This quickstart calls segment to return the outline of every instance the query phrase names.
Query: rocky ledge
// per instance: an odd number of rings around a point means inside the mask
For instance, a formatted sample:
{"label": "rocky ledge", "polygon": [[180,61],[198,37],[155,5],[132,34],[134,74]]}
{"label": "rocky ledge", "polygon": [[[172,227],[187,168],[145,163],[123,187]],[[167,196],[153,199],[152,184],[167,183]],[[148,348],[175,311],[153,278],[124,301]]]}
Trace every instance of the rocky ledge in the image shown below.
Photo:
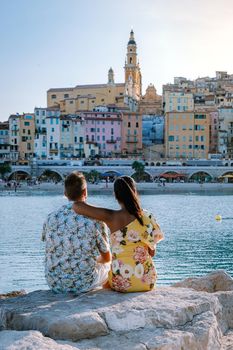
{"label": "rocky ledge", "polygon": [[205,350],[233,350],[233,279],[223,271],[216,271],[204,277],[186,280],[171,287],[162,287],[146,293],[139,293],[123,294],[107,290],[99,290],[80,295],[76,297],[69,295],[56,295],[49,291],[37,291],[17,297],[0,300],[0,350],[43,350],[47,349],[60,350],[82,349],[89,350],[105,349],[118,350]]}

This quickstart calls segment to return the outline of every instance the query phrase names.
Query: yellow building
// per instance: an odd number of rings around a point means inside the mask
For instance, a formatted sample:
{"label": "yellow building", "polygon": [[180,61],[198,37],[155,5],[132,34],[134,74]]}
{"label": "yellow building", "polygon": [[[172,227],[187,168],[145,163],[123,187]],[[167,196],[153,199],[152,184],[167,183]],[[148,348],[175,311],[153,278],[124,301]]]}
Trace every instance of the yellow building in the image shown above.
{"label": "yellow building", "polygon": [[176,158],[181,158],[188,159],[186,158],[206,159],[208,158],[209,148],[209,140],[210,120],[210,116],[208,111],[200,111],[196,111],[188,112],[167,112],[165,116],[165,147],[166,157],[172,159]]}
{"label": "yellow building", "polygon": [[108,72],[108,79],[106,84],[98,84],[78,85],[74,87],[66,88],[52,88],[47,91],[47,107],[59,106],[62,114],[74,114],[80,111],[92,111],[95,106],[105,106],[113,104],[119,107],[132,104],[132,99],[138,101],[141,97],[141,74],[139,64],[137,61],[137,48],[133,31],[131,31],[127,47],[127,56],[124,69],[125,69],[125,82],[121,83],[115,83],[113,70],[111,67]]}
{"label": "yellow building", "polygon": [[15,115],[11,115],[9,118],[9,136],[11,148],[12,156],[12,162],[18,162],[22,164],[28,164],[29,160],[31,160],[33,156],[34,148],[35,127],[35,123],[34,114],[28,113],[29,114]]}
{"label": "yellow building", "polygon": [[59,105],[61,110],[61,114],[74,114],[80,110],[91,111],[95,107],[100,105],[104,105],[115,104],[120,107],[120,106],[124,106],[124,97],[125,83],[115,83],[109,80],[107,84],[78,85],[73,88],[56,88],[48,90],[47,95],[47,103],[48,107]]}
{"label": "yellow building", "polygon": [[19,137],[20,135],[19,142],[19,162],[24,163],[26,163],[33,158],[34,147],[35,127],[35,123],[34,114],[24,114],[20,116],[20,120]]}
{"label": "yellow building", "polygon": [[165,105],[164,111],[166,112],[170,112],[193,111],[194,109],[194,101],[193,94],[191,93],[179,92],[175,92],[165,91],[163,96]]}

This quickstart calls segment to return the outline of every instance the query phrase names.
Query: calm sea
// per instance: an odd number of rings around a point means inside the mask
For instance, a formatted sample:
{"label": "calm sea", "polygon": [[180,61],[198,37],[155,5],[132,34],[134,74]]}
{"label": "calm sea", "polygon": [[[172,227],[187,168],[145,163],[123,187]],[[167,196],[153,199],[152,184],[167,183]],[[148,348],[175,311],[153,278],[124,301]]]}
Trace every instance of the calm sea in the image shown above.
{"label": "calm sea", "polygon": [[[202,275],[216,269],[224,269],[233,276],[233,196],[167,195],[146,195],[140,197],[143,207],[152,211],[160,224],[165,234],[165,240],[158,245],[155,259],[158,275],[158,285],[170,284],[191,275]],[[60,196],[0,196],[0,293],[22,289],[29,291],[48,288],[44,277],[44,244],[40,239],[42,226],[47,214],[68,201]],[[110,196],[96,196],[89,196],[89,202],[111,208],[118,208],[117,202]],[[215,214],[220,214],[224,219],[220,222],[215,222]]]}

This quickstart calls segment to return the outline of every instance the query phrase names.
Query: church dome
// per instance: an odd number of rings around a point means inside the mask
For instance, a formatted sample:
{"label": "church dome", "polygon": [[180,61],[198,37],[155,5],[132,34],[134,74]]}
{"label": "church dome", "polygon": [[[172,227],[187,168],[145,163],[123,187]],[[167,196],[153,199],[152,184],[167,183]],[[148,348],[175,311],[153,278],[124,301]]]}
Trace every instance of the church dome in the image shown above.
{"label": "church dome", "polygon": [[128,43],[128,45],[136,45],[136,43],[134,39],[130,39]]}

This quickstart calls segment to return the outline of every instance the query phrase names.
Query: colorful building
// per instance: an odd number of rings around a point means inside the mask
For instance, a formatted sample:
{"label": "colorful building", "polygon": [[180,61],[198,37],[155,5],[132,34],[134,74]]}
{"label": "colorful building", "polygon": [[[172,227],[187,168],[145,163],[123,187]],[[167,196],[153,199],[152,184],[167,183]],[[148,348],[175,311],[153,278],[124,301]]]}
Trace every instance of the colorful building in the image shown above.
{"label": "colorful building", "polygon": [[103,111],[101,112],[93,111],[91,112],[83,112],[79,115],[84,119],[85,143],[88,145],[98,147],[98,153],[96,153],[97,149],[92,149],[92,155],[98,154],[104,156],[115,156],[121,153],[121,142],[122,134],[121,136],[122,124],[122,112],[111,112]]}
{"label": "colorful building", "polygon": [[193,159],[191,158],[200,159],[208,159],[209,147],[209,139],[210,119],[209,112],[200,111],[195,111],[193,112],[170,112],[166,113],[165,120],[165,143],[166,157],[172,159],[176,158]]}
{"label": "colorful building", "polygon": [[9,122],[5,121],[7,122],[0,122],[0,162],[5,161],[10,161],[11,159],[10,147],[9,132]]}
{"label": "colorful building", "polygon": [[153,145],[154,144],[163,144],[164,142],[164,128],[165,120],[164,116],[158,115],[142,115],[142,143],[144,147]]}
{"label": "colorful building", "polygon": [[142,155],[142,115],[138,113],[128,112],[124,112],[123,116],[122,129],[121,133],[122,135],[122,140],[121,149],[123,154],[127,155],[138,156]]}
{"label": "colorful building", "polygon": [[165,113],[170,112],[192,111],[194,110],[194,98],[192,93],[179,92],[175,92],[165,91],[164,96],[164,111]]}
{"label": "colorful building", "polygon": [[24,114],[20,116],[20,120],[19,131],[20,135],[19,144],[19,162],[26,164],[28,164],[29,161],[33,159],[34,149],[35,128],[35,121],[34,114],[32,113],[27,113],[29,114]]}
{"label": "colorful building", "polygon": [[47,139],[47,159],[60,159],[60,109],[56,107],[51,107],[46,109],[46,119]]}
{"label": "colorful building", "polygon": [[219,119],[218,140],[218,151],[225,157],[229,158],[233,158],[233,107],[228,107],[227,106],[219,108]]}
{"label": "colorful building", "polygon": [[47,159],[47,129],[46,125],[47,109],[45,108],[37,108],[37,106],[34,110],[35,120],[35,130],[34,151],[34,157],[37,159]]}
{"label": "colorful building", "polygon": [[60,155],[61,159],[68,158],[66,159],[73,158],[82,158],[84,155],[84,120],[80,117],[76,115],[66,115],[60,117]]}
{"label": "colorful building", "polygon": [[17,115],[10,115],[9,120],[8,118],[9,124],[9,138],[11,154],[11,157],[13,164],[17,162],[19,159],[19,153],[20,133],[20,118],[19,114],[15,114]]}

